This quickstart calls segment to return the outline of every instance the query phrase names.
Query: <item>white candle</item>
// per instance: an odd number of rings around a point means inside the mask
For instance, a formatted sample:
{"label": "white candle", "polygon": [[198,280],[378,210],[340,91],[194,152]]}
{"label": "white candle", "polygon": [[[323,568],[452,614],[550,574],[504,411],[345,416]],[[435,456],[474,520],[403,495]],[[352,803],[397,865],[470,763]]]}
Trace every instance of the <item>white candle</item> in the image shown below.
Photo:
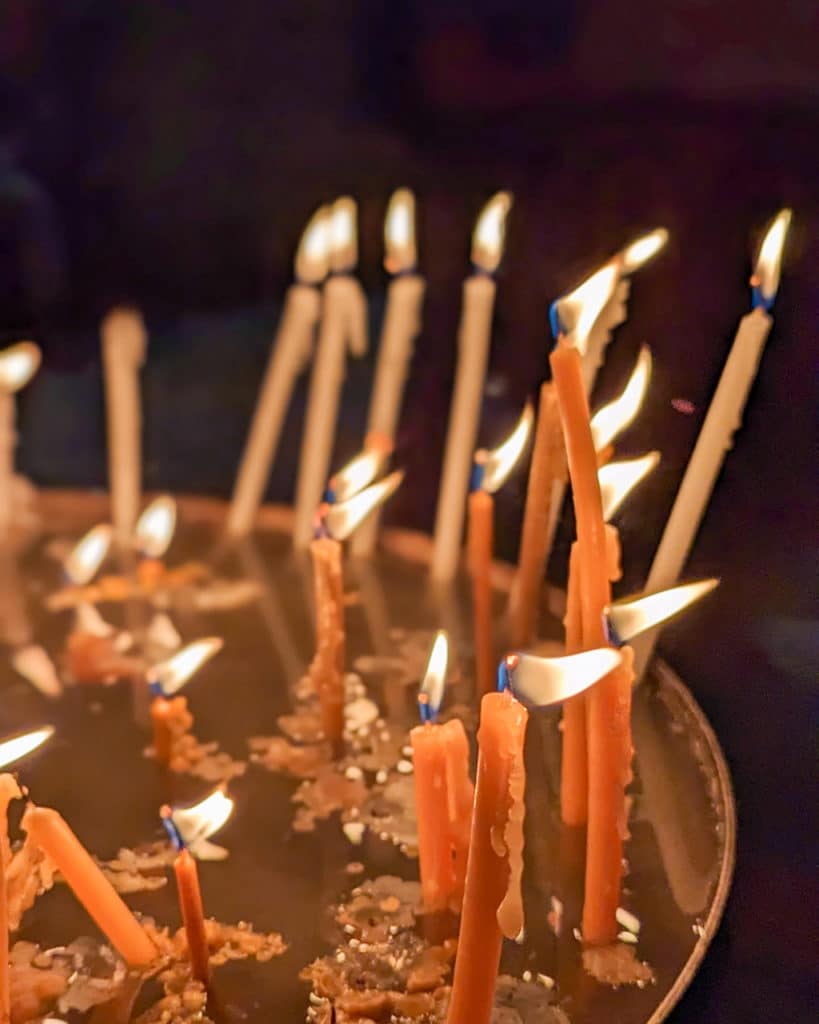
{"label": "white candle", "polygon": [[[400,413],[403,394],[414,341],[421,328],[421,309],[425,287],[424,278],[413,272],[417,258],[415,235],[415,201],[413,192],[400,188],[391,198],[385,222],[385,267],[395,276],[389,287],[368,418],[368,436],[378,435],[379,444],[386,442],[393,448]],[[381,511],[379,507],[357,530],[351,542],[352,553],[357,557],[372,554],[377,536]]]}
{"label": "white candle", "polygon": [[281,319],[259,396],[236,482],[227,524],[228,532],[235,536],[246,534],[251,529],[269,477],[295,380],[307,363],[312,351],[315,328],[319,318],[321,299],[318,286],[324,279],[328,270],[329,210],[323,206],[314,215],[304,232],[295,261],[296,282],[288,290]]}
{"label": "white candle", "polygon": [[[687,467],[647,579],[645,591],[652,592],[669,587],[677,581],[690,551],[727,452],[732,447],[734,434],[741,424],[742,416],[773,321],[767,310],[772,305],[778,285],[782,248],[791,213],[785,209],[776,217],[763,242],[752,282],[755,286],[755,308],[742,319]],[[651,657],[658,635],[657,628],[637,638],[634,645],[636,674],[639,679]]]}
{"label": "white candle", "polygon": [[140,313],[129,309],[114,309],[104,319],[101,327],[107,425],[108,463],[112,521],[118,541],[129,543],[138,514],[141,497],[141,445],[142,423],[139,378],[139,369],[144,363],[147,345],[146,331]]}
{"label": "white candle", "polygon": [[4,531],[14,522],[14,451],[17,443],[16,424],[16,401],[14,396],[31,378],[40,366],[42,352],[34,342],[25,341],[16,344],[0,352],[0,531]]}
{"label": "white candle", "polygon": [[472,260],[477,272],[465,281],[463,289],[462,313],[458,337],[458,362],[437,506],[431,572],[433,578],[440,581],[451,579],[455,574],[460,554],[472,457],[476,444],[481,402],[488,359],[496,286],[491,276],[501,260],[506,222],[512,199],[509,193],[499,192],[487,203],[478,219],[473,237]]}
{"label": "white candle", "polygon": [[366,299],[359,283],[350,275],[357,259],[355,200],[343,197],[334,204],[331,219],[330,265],[335,274],[324,286],[322,315],[317,352],[313,368],[302,442],[295,504],[294,543],[297,548],[307,548],[313,538],[313,518],[322,496],[332,455],[335,428],[345,367],[345,356],[348,345],[353,355],[362,356],[367,350]]}

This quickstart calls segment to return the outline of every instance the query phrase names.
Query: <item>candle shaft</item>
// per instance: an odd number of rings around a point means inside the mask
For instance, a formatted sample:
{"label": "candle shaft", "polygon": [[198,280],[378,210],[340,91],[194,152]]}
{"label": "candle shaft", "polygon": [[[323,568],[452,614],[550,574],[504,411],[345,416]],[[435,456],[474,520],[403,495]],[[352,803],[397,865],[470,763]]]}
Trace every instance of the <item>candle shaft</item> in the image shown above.
{"label": "candle shaft", "polygon": [[175,859],[174,868],[181,914],[186,935],[192,976],[204,984],[209,982],[209,951],[206,934],[203,907],[197,866],[196,862],[187,849],[183,849]]}
{"label": "candle shaft", "polygon": [[475,652],[476,692],[481,696],[495,688],[495,665],[492,623],[492,613],[491,566],[492,562],[494,503],[492,496],[484,491],[478,490],[469,495],[468,542],[469,567],[471,576],[473,607],[473,639]]}
{"label": "candle shaft", "polygon": [[[421,328],[421,309],[425,287],[424,279],[417,275],[407,274],[396,278],[390,283],[368,416],[367,434],[378,434],[394,445],[408,369],[413,352],[413,343]],[[369,556],[374,549],[382,510],[378,508],[356,529],[351,542],[351,551],[357,557]]]}
{"label": "candle shaft", "polygon": [[472,826],[457,954],[447,1024],[488,1024],[491,1017],[503,935],[496,915],[506,894],[509,878],[509,864],[505,853],[498,851],[499,836],[503,836],[511,805],[510,782],[512,772],[521,750],[528,716],[526,710],[507,693],[489,693],[482,698],[478,741],[479,749]]}
{"label": "candle shaft", "polygon": [[[564,825],[579,826],[586,824],[588,811],[588,765],[586,700],[584,693],[565,701],[563,708],[561,789],[561,817]],[[567,654],[574,654],[583,651],[582,611],[580,604],[580,554],[576,541],[572,546],[570,554],[565,625]]]}
{"label": "candle shaft", "polygon": [[[772,324],[772,318],[760,307],[743,317],[695,445],[649,573],[645,589],[650,592],[672,586],[678,579],[694,541],[727,452],[732,447],[734,434],[740,428],[742,415]],[[634,640],[635,668],[638,678],[642,675],[653,652],[659,631],[654,628]]]}
{"label": "candle shaft", "polygon": [[6,868],[11,856],[7,827],[7,809],[9,800],[21,794],[12,775],[0,775],[0,1024],[10,1024],[9,932],[9,924],[7,894]]}
{"label": "candle shaft", "polygon": [[322,727],[325,737],[337,745],[343,739],[345,693],[344,689],[345,635],[341,557],[341,544],[327,537],[313,540],[310,549],[313,571],[316,629],[316,671],[315,680],[319,698]]}
{"label": "candle shaft", "polygon": [[15,428],[16,408],[16,400],[13,393],[0,390],[0,531],[7,529],[13,519],[13,495],[14,451],[17,437]]}
{"label": "candle shaft", "polygon": [[554,483],[564,471],[563,443],[556,392],[552,382],[543,382],[540,391],[538,417],[528,482],[517,570],[510,600],[512,647],[528,647],[535,635],[541,589],[545,575],[550,533],[549,528]]}
{"label": "candle shaft", "polygon": [[463,307],[458,339],[458,362],[437,506],[432,561],[432,577],[438,580],[451,579],[455,573],[460,555],[467,493],[473,454],[476,443],[482,396],[488,359],[496,286],[492,279],[484,275],[475,275],[465,281],[463,291]]}
{"label": "candle shaft", "polygon": [[137,517],[141,498],[141,441],[142,425],[138,370],[144,361],[147,342],[144,325],[138,313],[128,310],[114,310],[104,319],[101,330],[106,404],[109,480],[113,526],[120,541],[126,541],[130,539]]}
{"label": "candle shaft", "polygon": [[313,333],[320,311],[320,291],[312,286],[296,284],[288,289],[282,316],[257,403],[237,478],[228,518],[228,532],[234,535],[243,535],[251,530],[268,481],[295,380],[310,353]]}
{"label": "candle shaft", "polygon": [[150,714],[153,731],[153,744],[156,760],[163,764],[168,765],[171,759],[173,738],[170,721],[172,714],[171,702],[163,697],[155,697],[151,703],[150,708]]}
{"label": "candle shaft", "polygon": [[157,955],[156,949],[144,930],[65,821],[55,810],[28,805],[21,824],[33,841],[55,864],[76,896],[129,966],[140,967],[148,965]]}
{"label": "candle shaft", "polygon": [[347,344],[360,345],[361,321],[365,315],[363,294],[357,281],[348,275],[330,278],[324,287],[322,318],[316,355],[312,371],[308,404],[301,446],[300,462],[295,504],[294,543],[297,548],[307,548],[313,536],[313,518],[322,498],[332,455],[335,429],[345,368]]}

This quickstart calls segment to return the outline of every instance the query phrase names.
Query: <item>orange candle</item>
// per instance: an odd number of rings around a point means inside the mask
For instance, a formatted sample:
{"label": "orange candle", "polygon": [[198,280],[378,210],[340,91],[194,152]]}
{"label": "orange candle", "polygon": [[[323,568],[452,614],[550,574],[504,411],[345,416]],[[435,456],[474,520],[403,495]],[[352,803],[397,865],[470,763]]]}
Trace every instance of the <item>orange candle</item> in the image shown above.
{"label": "orange candle", "polygon": [[498,909],[504,901],[509,887],[510,865],[505,847],[510,816],[518,797],[524,736],[528,713],[507,691],[483,696],[478,738],[479,750],[471,836],[467,867],[464,897],[453,982],[447,1024],[488,1024],[491,1017],[503,935],[498,920]]}
{"label": "orange candle", "polygon": [[58,812],[29,804],[22,819],[22,826],[37,846],[53,861],[76,896],[129,966],[145,967],[157,957],[157,950],[142,927]]}
{"label": "orange candle", "polygon": [[494,689],[495,681],[491,605],[492,600],[491,585],[491,568],[493,549],[493,529],[494,501],[490,493],[480,489],[472,492],[468,500],[468,553],[472,587],[473,609],[473,629],[477,693],[482,696]]}
{"label": "orange candle", "polygon": [[552,382],[544,382],[540,390],[538,417],[528,482],[517,570],[510,599],[512,646],[525,647],[530,645],[535,634],[541,589],[546,569],[553,484],[563,476],[565,460],[556,391]]}
{"label": "orange candle", "polygon": [[171,724],[172,712],[171,701],[163,697],[155,697],[151,703],[150,714],[153,731],[153,744],[156,760],[166,765],[170,763],[172,751],[172,735]]}
{"label": "orange candle", "polygon": [[468,774],[469,754],[468,742],[462,723],[455,719],[439,725],[429,721],[411,730],[410,739],[413,751],[414,779],[421,882],[424,906],[430,912],[449,908],[459,913],[462,902],[472,813],[473,786]]}
{"label": "orange candle", "polygon": [[186,935],[192,976],[206,985],[209,979],[209,950],[206,936],[204,916],[197,864],[187,849],[183,847],[174,861],[174,869],[177,885],[179,904]]}
{"label": "orange candle", "polygon": [[327,739],[338,745],[343,739],[345,694],[344,686],[345,642],[342,571],[341,566],[341,543],[325,535],[312,541],[310,547],[314,578],[317,656],[319,663],[316,678],[323,731]]}
{"label": "orange candle", "polygon": [[[624,806],[624,787],[630,777],[630,673],[623,664],[593,686],[587,696],[588,786],[588,818],[585,892],[582,931],[586,944],[605,944],[616,939],[617,927],[615,916],[620,896]],[[597,455],[592,437],[588,404],[583,383],[581,361],[578,350],[561,340],[549,358],[558,397],[573,494],[579,551],[579,585],[584,647],[607,646],[602,611],[610,600],[610,584],[608,579],[606,534],[597,471]]]}
{"label": "orange candle", "polygon": [[9,1024],[10,1020],[9,946],[9,929],[6,878],[6,868],[11,856],[7,830],[7,808],[10,801],[20,796],[20,790],[13,775],[3,773],[0,777],[0,1024]]}
{"label": "orange candle", "polygon": [[[561,802],[561,817],[564,824],[572,826],[586,825],[588,808],[588,783],[586,722],[586,694],[582,693],[565,701],[563,708],[562,741]],[[570,553],[565,624],[566,654],[574,654],[583,651],[582,614],[580,604],[579,579],[579,546],[574,542]]]}

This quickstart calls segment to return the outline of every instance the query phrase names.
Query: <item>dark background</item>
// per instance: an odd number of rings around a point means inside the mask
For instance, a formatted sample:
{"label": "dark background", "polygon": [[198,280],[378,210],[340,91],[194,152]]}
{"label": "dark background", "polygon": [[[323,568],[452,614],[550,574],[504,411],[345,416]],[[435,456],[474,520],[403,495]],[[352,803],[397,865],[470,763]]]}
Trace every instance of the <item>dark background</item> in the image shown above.
{"label": "dark background", "polygon": [[[633,0],[627,5],[584,0],[379,3],[145,0],[137,4],[4,0],[0,6],[0,321],[3,340],[33,336],[45,350],[45,367],[20,398],[20,465],[38,484],[105,485],[97,322],[113,301],[141,306],[150,330],[150,360],[144,376],[146,487],[229,494],[300,230],[317,204],[349,190],[361,203],[361,277],[371,298],[372,353],[348,372],[335,463],[360,447],[386,283],[380,263],[382,215],[391,189],[409,184],[418,194],[421,269],[429,283],[424,323],[401,421],[396,462],[408,468],[408,481],[389,509],[392,520],[430,528],[452,379],[460,283],[468,268],[468,239],[479,205],[498,187],[516,196],[500,287],[481,434],[495,444],[546,372],[548,303],[638,233],[662,223],[672,232],[667,252],[635,277],[628,321],[619,331],[598,384],[597,401],[619,389],[642,341],[654,349],[656,377],[643,415],[622,441],[623,454],[660,447],[664,462],[620,518],[626,555],[625,590],[640,586],[738,320],[748,307],[747,277],[761,230],[782,204],[795,209],[773,330],[746,413],[688,566],[690,576],[721,575],[717,595],[664,636],[663,650],[695,690],[723,743],[734,773],[740,812],[739,862],[733,896],[717,941],[674,1021],[806,1021],[816,992],[816,483],[817,183],[819,179],[819,10],[813,0],[786,3]],[[268,496],[289,501],[293,490],[306,380],[297,389]],[[499,496],[500,551],[514,555],[524,489],[523,474]],[[565,574],[566,525],[550,569],[556,581]]]}

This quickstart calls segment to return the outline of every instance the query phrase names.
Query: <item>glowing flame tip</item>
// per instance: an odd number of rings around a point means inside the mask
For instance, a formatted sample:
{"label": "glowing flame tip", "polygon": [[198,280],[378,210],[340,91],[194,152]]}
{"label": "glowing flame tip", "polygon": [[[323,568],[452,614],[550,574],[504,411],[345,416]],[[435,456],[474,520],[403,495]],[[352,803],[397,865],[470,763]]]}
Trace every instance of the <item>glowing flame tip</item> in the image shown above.
{"label": "glowing flame tip", "polygon": [[333,495],[334,501],[339,502],[347,501],[360,492],[374,481],[383,467],[387,457],[387,453],[383,447],[366,449],[358,454],[331,478],[328,486]]}
{"label": "glowing flame tip", "polygon": [[338,199],[332,205],[330,216],[330,265],[332,270],[338,272],[350,271],[355,265],[357,261],[357,233],[356,226],[357,204],[352,197],[346,196]]}
{"label": "glowing flame tip", "polygon": [[168,814],[176,830],[187,848],[195,855],[200,847],[226,823],[234,810],[234,801],[221,789],[217,789],[197,804],[187,807],[172,808]]}
{"label": "glowing flame tip", "polygon": [[445,630],[439,630],[436,634],[430,653],[424,677],[419,690],[419,706],[422,718],[426,721],[434,720],[437,716],[443,700],[446,682],[449,652],[448,636]]}
{"label": "glowing flame tip", "polygon": [[608,606],[604,613],[607,627],[617,643],[622,644],[643,632],[673,617],[715,589],[720,582],[716,577],[679,585],[656,593],[623,599]]}
{"label": "glowing flame tip", "polygon": [[497,268],[502,257],[508,216],[512,203],[512,194],[503,190],[495,194],[486,204],[478,217],[473,234],[472,251],[472,261],[475,266],[486,273],[493,273]]}
{"label": "glowing flame tip", "polygon": [[155,499],[144,509],[137,522],[134,533],[135,546],[146,556],[152,558],[160,558],[167,550],[172,540],[175,529],[177,514],[176,501],[169,495],[161,495]]}
{"label": "glowing flame tip", "polygon": [[330,229],[330,209],[326,206],[322,206],[314,213],[303,232],[295,258],[295,275],[298,281],[308,284],[318,284],[326,277],[329,267]]}
{"label": "glowing flame tip", "polygon": [[166,661],[154,665],[150,672],[150,681],[158,685],[164,696],[170,696],[179,691],[203,665],[222,649],[224,643],[220,637],[210,637],[197,640],[188,644]]}
{"label": "glowing flame tip", "polygon": [[604,518],[607,522],[614,515],[631,492],[659,463],[661,454],[656,450],[634,459],[611,462],[598,469],[598,479],[600,486]]}
{"label": "glowing flame tip", "polygon": [[646,395],[652,372],[652,358],[650,350],[647,346],[642,346],[634,368],[624,390],[616,399],[604,406],[592,417],[591,426],[596,450],[601,451],[631,424],[637,415]]}
{"label": "glowing flame tip", "polygon": [[478,453],[477,459],[482,467],[481,489],[489,493],[494,493],[505,483],[526,446],[530,436],[534,418],[534,410],[531,402],[527,401],[518,423],[508,438],[500,445],[491,451]]}
{"label": "glowing flame tip", "polygon": [[87,532],[75,546],[64,561],[64,570],[70,581],[77,586],[84,586],[92,580],[108,553],[113,535],[112,527],[107,524],[99,524]]}
{"label": "glowing flame tip", "polygon": [[330,537],[339,541],[348,538],[372,511],[391,496],[401,483],[404,476],[403,471],[395,471],[377,483],[371,485],[344,502],[338,502],[330,507],[324,518],[324,525]]}
{"label": "glowing flame tip", "polygon": [[0,742],[0,768],[7,766],[34,751],[47,741],[54,733],[54,727],[47,726]]}
{"label": "glowing flame tip", "polygon": [[589,334],[601,313],[611,298],[620,275],[618,264],[612,262],[607,264],[588,278],[571,293],[559,301],[561,319],[571,325],[568,331],[569,340],[576,346],[582,355],[586,353]]}
{"label": "glowing flame tip", "polygon": [[782,258],[785,239],[792,217],[792,210],[785,208],[779,212],[769,228],[761,244],[755,270],[754,280],[763,299],[771,303],[777,294],[781,270]]}
{"label": "glowing flame tip", "polygon": [[41,362],[41,349],[32,341],[22,341],[3,350],[0,354],[0,390],[11,393],[16,392],[26,385],[36,372]]}
{"label": "glowing flame tip", "polygon": [[611,648],[597,649],[563,657],[549,658],[518,652],[506,660],[508,682],[512,693],[524,704],[530,707],[549,707],[560,703],[588,689],[618,666],[621,659],[619,652]]}
{"label": "glowing flame tip", "polygon": [[403,188],[395,191],[390,199],[385,219],[384,231],[385,239],[385,267],[391,274],[412,269],[417,260],[415,229],[415,197],[411,189]]}
{"label": "glowing flame tip", "polygon": [[666,228],[658,228],[637,239],[626,247],[621,253],[622,267],[623,274],[631,274],[656,255],[667,243],[669,234]]}

